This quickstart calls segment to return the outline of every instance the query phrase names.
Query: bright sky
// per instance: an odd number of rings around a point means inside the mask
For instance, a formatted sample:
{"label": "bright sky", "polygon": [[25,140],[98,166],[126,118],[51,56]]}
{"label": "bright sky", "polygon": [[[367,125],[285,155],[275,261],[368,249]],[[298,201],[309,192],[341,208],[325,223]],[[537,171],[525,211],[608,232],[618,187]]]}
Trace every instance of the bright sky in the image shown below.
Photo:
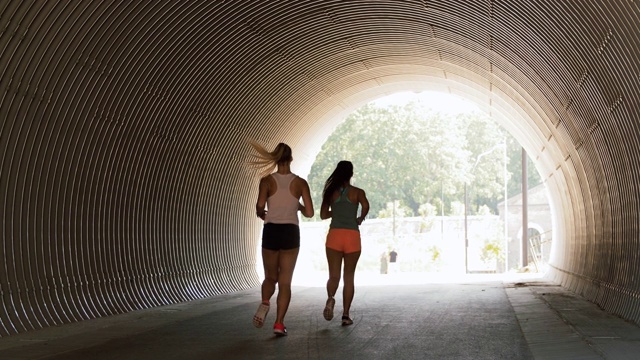
{"label": "bright sky", "polygon": [[373,101],[371,102],[379,106],[396,105],[403,105],[410,101],[415,100],[421,102],[427,107],[439,112],[454,115],[461,113],[478,112],[481,110],[472,102],[457,96],[441,92],[427,91],[418,93],[412,92],[406,92],[396,93]]}

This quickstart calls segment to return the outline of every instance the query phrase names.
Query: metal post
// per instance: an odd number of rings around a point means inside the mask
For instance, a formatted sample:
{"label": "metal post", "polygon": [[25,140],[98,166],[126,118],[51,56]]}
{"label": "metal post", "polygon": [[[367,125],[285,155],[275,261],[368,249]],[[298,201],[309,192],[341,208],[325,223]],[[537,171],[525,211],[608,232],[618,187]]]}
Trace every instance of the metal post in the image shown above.
{"label": "metal post", "polygon": [[441,181],[441,220],[440,224],[441,236],[441,241],[444,241],[444,188],[442,179]]}
{"label": "metal post", "polygon": [[464,239],[465,243],[464,245],[465,267],[465,273],[468,273],[468,222],[467,224],[468,218],[467,220],[468,214],[468,201],[467,188],[467,184],[465,181],[464,188]]}
{"label": "metal post", "polygon": [[524,267],[528,266],[528,201],[527,164],[527,154],[524,148],[522,148],[522,159],[521,157],[522,165],[522,266]]}
{"label": "metal post", "polygon": [[396,200],[393,200],[392,211],[392,227],[393,225],[392,232],[393,242],[393,246],[396,246],[395,240],[396,238]]}
{"label": "metal post", "polygon": [[508,183],[507,160],[507,141],[505,137],[504,142],[504,165],[503,169],[504,185],[504,243],[505,248],[504,263],[504,273],[508,272],[509,268],[508,265],[509,261],[509,251],[508,244],[509,246],[508,217],[508,191],[507,187]]}

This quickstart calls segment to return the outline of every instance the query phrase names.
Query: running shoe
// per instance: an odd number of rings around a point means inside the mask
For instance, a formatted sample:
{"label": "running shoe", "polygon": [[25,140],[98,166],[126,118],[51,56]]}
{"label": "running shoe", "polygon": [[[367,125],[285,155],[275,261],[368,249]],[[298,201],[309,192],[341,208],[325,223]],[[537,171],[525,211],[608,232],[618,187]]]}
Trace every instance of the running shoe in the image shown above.
{"label": "running shoe", "polygon": [[333,316],[334,316],[333,312],[335,304],[335,299],[332,297],[327,300],[323,313],[324,318],[328,321],[332,320]]}
{"label": "running shoe", "polygon": [[353,324],[353,320],[348,316],[342,316],[342,326],[346,326],[351,325]]}
{"label": "running shoe", "polygon": [[253,324],[256,328],[260,328],[264,325],[264,321],[268,312],[270,307],[268,303],[261,303],[258,308],[253,318]]}
{"label": "running shoe", "polygon": [[273,331],[275,335],[280,336],[287,336],[287,330],[283,323],[275,323],[274,326]]}

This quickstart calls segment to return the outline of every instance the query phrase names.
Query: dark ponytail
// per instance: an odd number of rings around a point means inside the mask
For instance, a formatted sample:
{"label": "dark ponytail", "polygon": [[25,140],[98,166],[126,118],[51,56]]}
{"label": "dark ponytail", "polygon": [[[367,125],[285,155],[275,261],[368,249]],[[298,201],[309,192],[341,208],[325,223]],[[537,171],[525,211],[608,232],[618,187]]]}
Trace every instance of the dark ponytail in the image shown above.
{"label": "dark ponytail", "polygon": [[337,164],[336,168],[326,181],[324,186],[323,195],[323,203],[329,203],[333,194],[345,183],[349,181],[353,175],[353,164],[349,161],[343,160]]}

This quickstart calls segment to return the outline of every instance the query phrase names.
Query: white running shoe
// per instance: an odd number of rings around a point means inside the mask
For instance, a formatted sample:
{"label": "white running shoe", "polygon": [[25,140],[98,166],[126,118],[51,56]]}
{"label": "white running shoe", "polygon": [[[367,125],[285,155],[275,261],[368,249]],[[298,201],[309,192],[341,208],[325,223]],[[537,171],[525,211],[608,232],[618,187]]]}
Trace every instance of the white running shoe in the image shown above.
{"label": "white running shoe", "polygon": [[261,303],[258,308],[253,318],[253,324],[256,328],[260,328],[264,325],[264,321],[268,313],[270,308],[269,304]]}
{"label": "white running shoe", "polygon": [[324,318],[328,321],[332,320],[333,316],[334,316],[333,312],[335,304],[335,299],[332,297],[327,300],[323,313]]}

